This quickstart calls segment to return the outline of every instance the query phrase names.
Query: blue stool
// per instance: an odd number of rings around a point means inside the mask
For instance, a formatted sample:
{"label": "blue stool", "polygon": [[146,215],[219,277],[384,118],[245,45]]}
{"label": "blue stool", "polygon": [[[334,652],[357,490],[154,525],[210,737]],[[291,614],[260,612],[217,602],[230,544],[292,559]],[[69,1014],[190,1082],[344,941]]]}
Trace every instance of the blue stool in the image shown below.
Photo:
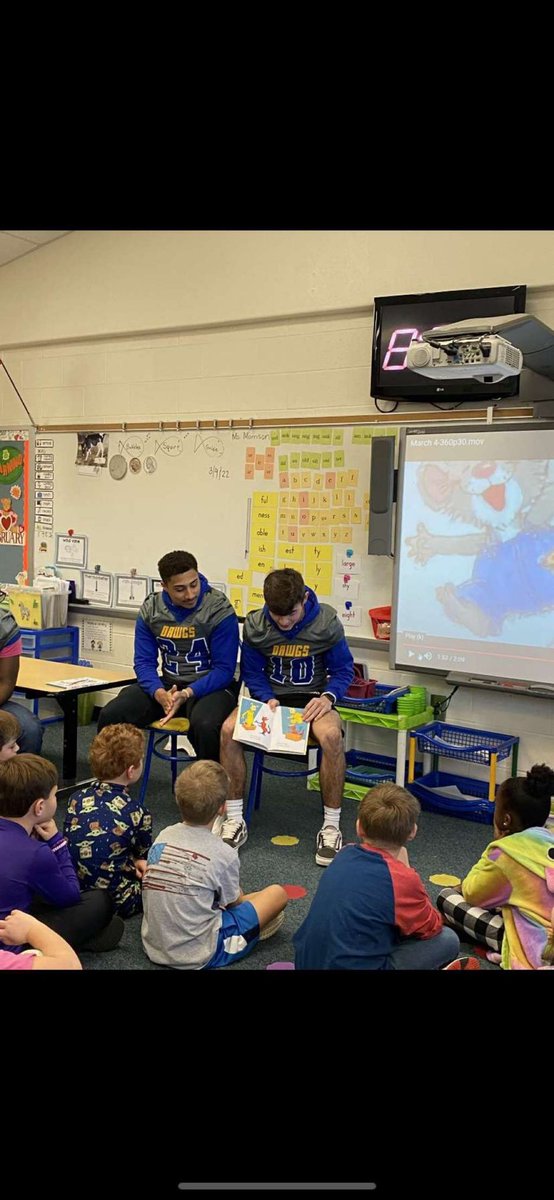
{"label": "blue stool", "polygon": [[307,777],[316,773],[320,768],[321,749],[315,739],[309,738],[307,754],[303,756],[279,754],[279,758],[297,762],[302,761],[307,762],[307,769],[296,771],[284,771],[264,765],[265,751],[257,748],[253,751],[254,757],[245,813],[245,819],[247,826],[249,826],[254,810],[258,810],[261,802],[261,787],[264,774],[280,777],[292,778]]}
{"label": "blue stool", "polygon": [[[191,726],[188,719],[175,717],[162,726],[159,720],[152,723],[148,728],[148,740],[140,793],[139,804],[144,805],[153,755],[163,760],[171,763],[172,790],[174,790],[176,780],[178,764],[192,763],[197,760],[186,751],[177,749],[177,736],[186,734]],[[164,750],[159,748],[160,743],[165,743],[169,734],[170,740],[170,750]]]}

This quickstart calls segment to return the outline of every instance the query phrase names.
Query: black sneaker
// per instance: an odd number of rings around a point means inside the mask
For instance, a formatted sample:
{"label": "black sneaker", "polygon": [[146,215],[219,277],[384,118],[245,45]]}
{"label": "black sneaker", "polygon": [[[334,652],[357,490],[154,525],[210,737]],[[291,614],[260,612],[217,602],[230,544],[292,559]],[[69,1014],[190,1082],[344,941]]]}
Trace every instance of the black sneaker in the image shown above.
{"label": "black sneaker", "polygon": [[328,867],[341,849],[343,844],[342,835],[339,829],[331,825],[326,825],[317,833],[315,861],[317,865],[324,867]]}
{"label": "black sneaker", "polygon": [[115,949],[120,942],[124,931],[124,920],[117,914],[112,916],[110,923],[98,934],[88,942],[82,946],[82,950],[98,952],[105,952]]}
{"label": "black sneaker", "polygon": [[248,829],[245,821],[242,817],[240,820],[227,816],[224,820],[218,833],[222,840],[233,848],[237,850],[244,845],[248,838]]}

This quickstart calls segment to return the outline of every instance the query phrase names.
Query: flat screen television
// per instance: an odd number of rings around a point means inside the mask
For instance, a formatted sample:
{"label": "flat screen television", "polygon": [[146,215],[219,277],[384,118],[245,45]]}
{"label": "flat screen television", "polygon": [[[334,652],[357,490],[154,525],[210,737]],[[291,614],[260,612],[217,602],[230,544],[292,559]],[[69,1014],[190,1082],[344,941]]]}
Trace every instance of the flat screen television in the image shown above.
{"label": "flat screen television", "polygon": [[486,400],[516,396],[519,392],[519,376],[511,376],[493,384],[486,384],[474,379],[432,380],[406,368],[406,354],[412,340],[420,340],[423,332],[437,326],[471,318],[504,316],[525,311],[526,285],[507,285],[498,287],[379,297],[375,299],[370,392],[373,398],[404,401],[437,402],[452,399],[459,401]]}
{"label": "flat screen television", "polygon": [[467,676],[471,682],[481,679],[554,691],[554,423],[534,421],[508,424],[413,427],[401,431],[391,638],[391,663],[393,667]]}

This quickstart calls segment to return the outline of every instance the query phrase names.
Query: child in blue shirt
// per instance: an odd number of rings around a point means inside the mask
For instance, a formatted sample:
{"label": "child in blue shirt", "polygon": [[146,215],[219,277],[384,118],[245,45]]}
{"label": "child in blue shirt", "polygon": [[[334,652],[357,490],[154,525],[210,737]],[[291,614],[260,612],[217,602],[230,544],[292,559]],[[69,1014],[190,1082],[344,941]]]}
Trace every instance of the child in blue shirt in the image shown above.
{"label": "child in blue shirt", "polygon": [[94,739],[90,749],[90,761],[96,779],[73,794],[69,802],[64,827],[69,849],[82,889],[86,891],[95,888],[108,889],[119,916],[127,917],[142,912],[141,880],[146,869],[146,858],[152,842],[152,819],[149,811],[129,795],[127,787],[139,780],[142,771],[144,751],[144,733],[130,724],[107,725]]}

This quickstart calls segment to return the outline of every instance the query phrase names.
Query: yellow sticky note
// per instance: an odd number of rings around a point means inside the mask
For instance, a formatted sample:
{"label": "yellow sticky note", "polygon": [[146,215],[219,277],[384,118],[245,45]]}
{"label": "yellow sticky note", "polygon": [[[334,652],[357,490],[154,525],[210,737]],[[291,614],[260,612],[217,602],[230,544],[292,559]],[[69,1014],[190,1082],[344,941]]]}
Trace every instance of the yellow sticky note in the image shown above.
{"label": "yellow sticky note", "polygon": [[288,455],[279,455],[278,459],[279,471],[287,471],[289,463],[288,462]]}
{"label": "yellow sticky note", "polygon": [[258,556],[251,556],[250,560],[252,571],[267,574],[273,570],[273,560],[269,558],[265,558]]}
{"label": "yellow sticky note", "polygon": [[300,444],[302,440],[302,436],[300,428],[293,428],[290,432],[290,438],[291,444]]}
{"label": "yellow sticky note", "polygon": [[315,563],[310,566],[309,570],[306,568],[306,581],[311,588],[319,595],[323,595],[330,596],[332,589],[332,573],[333,569],[332,564],[327,564]]}
{"label": "yellow sticky note", "polygon": [[321,445],[332,445],[332,435],[333,431],[328,428],[323,428],[321,432]]}
{"label": "yellow sticky note", "polygon": [[333,446],[343,446],[344,442],[344,431],[339,429],[334,429],[332,432],[332,442]]}
{"label": "yellow sticky note", "polygon": [[278,548],[278,557],[288,562],[302,562],[304,557],[304,550],[299,544],[285,543],[279,543]]}
{"label": "yellow sticky note", "polygon": [[281,431],[278,429],[273,429],[271,432],[271,444],[274,446],[280,444],[281,440]]}
{"label": "yellow sticky note", "polygon": [[249,569],[243,569],[228,569],[227,581],[231,584],[249,585],[251,581],[251,573]]}
{"label": "yellow sticky note", "polygon": [[263,588],[252,587],[249,591],[248,596],[248,610],[250,610],[262,607],[264,602]]}
{"label": "yellow sticky note", "polygon": [[342,450],[333,453],[333,466],[336,468],[343,468],[345,464],[345,460],[344,451]]}
{"label": "yellow sticky note", "polygon": [[311,455],[309,451],[306,451],[301,453],[300,460],[300,465],[302,469],[306,469],[311,467]]}
{"label": "yellow sticky note", "polygon": [[290,453],[289,460],[290,469],[299,470],[300,464],[301,456],[299,452],[294,451]]}
{"label": "yellow sticky note", "polygon": [[236,587],[230,587],[230,601],[238,617],[239,616],[245,616],[244,607],[243,592],[242,588]]}
{"label": "yellow sticky note", "polygon": [[306,554],[306,559],[307,563],[313,564],[317,562],[332,562],[333,553],[330,546],[322,547],[312,546],[307,549]]}
{"label": "yellow sticky note", "polygon": [[313,470],[319,470],[321,465],[321,455],[316,453],[310,453],[310,468]]}
{"label": "yellow sticky note", "polygon": [[252,498],[253,502],[253,508],[263,507],[261,508],[271,507],[276,508],[278,504],[278,492],[271,492],[267,491],[263,492],[255,491]]}
{"label": "yellow sticky note", "polygon": [[258,539],[255,538],[251,539],[249,550],[251,558],[265,558],[274,554],[275,548],[275,535],[271,538],[265,539],[262,538]]}
{"label": "yellow sticky note", "polygon": [[350,511],[350,519],[353,524],[361,524],[361,509],[358,507],[353,507]]}
{"label": "yellow sticky note", "polygon": [[329,470],[332,466],[332,462],[333,456],[331,452],[323,452],[321,456],[321,466],[322,470]]}
{"label": "yellow sticky note", "polygon": [[302,444],[308,444],[310,443],[312,431],[311,428],[302,428],[301,431],[301,440],[300,438]]}
{"label": "yellow sticky note", "polygon": [[281,443],[284,444],[290,443],[291,439],[290,434],[290,429],[281,429]]}

